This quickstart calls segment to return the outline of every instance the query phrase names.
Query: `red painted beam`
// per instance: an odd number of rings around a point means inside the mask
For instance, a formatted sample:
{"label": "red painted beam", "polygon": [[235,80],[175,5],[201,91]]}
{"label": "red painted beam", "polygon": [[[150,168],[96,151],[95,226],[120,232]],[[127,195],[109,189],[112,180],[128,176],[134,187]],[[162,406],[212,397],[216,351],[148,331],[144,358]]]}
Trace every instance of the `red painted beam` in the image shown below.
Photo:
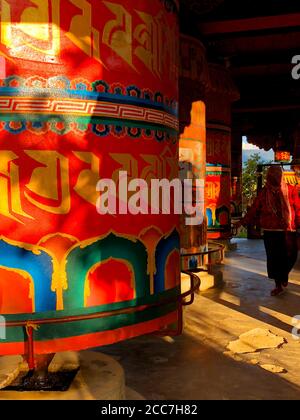
{"label": "red painted beam", "polygon": [[251,31],[257,31],[262,30],[275,29],[300,26],[300,13],[296,13],[294,14],[290,14],[275,16],[261,17],[244,19],[220,21],[201,23],[199,27],[203,35],[207,36],[212,35],[230,33],[235,33]]}

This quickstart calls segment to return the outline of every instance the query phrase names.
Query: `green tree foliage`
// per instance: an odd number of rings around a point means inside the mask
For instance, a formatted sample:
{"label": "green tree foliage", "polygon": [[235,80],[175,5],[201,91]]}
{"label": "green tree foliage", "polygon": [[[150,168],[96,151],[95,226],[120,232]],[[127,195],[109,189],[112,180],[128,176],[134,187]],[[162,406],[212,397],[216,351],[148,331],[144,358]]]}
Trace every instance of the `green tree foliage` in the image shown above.
{"label": "green tree foliage", "polygon": [[[248,160],[245,165],[243,169],[243,206],[245,210],[249,204],[251,205],[257,194],[257,165],[267,163],[263,161],[259,153],[253,153]],[[264,178],[268,168],[265,166],[263,172]]]}

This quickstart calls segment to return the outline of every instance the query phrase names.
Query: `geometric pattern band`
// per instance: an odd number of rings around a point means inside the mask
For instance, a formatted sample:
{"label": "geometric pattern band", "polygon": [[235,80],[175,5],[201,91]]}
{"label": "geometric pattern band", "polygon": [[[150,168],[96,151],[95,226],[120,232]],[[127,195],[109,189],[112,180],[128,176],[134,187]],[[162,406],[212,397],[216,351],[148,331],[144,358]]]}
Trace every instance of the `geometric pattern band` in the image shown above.
{"label": "geometric pattern band", "polygon": [[80,136],[88,132],[92,132],[97,136],[105,137],[110,135],[120,138],[125,137],[154,139],[160,142],[165,141],[177,141],[179,128],[178,121],[178,104],[176,99],[167,97],[158,91],[153,91],[147,87],[141,88],[135,85],[124,86],[118,82],[114,83],[108,83],[104,80],[96,80],[92,81],[82,78],[70,79],[65,76],[59,76],[46,78],[35,75],[25,78],[18,75],[12,75],[0,80],[0,131],[6,131],[13,134],[19,134],[25,131],[38,135],[43,135],[50,131],[58,135],[63,135],[73,132]]}
{"label": "geometric pattern band", "polygon": [[104,101],[77,99],[65,99],[30,97],[6,97],[0,96],[0,115],[15,114],[27,114],[59,116],[65,115],[69,116],[84,117],[112,118],[118,120],[128,120],[153,124],[168,127],[174,130],[178,130],[179,126],[177,118],[166,112],[156,109],[128,104],[112,103]]}

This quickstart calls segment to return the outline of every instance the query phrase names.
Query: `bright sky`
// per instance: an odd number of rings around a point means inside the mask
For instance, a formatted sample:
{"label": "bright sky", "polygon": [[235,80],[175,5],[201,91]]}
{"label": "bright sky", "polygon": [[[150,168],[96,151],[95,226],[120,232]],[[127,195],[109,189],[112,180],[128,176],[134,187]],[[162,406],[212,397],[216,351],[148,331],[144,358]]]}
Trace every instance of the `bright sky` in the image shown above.
{"label": "bright sky", "polygon": [[244,136],[243,139],[243,149],[246,150],[252,150],[257,151],[262,150],[258,148],[258,147],[247,142],[247,137]]}
{"label": "bright sky", "polygon": [[247,142],[247,137],[243,137],[243,162],[245,163],[252,153],[259,153],[259,156],[260,154],[262,160],[267,162],[272,161],[273,161],[274,157],[274,153],[273,150],[271,150],[267,152],[262,149],[259,149],[258,147]]}

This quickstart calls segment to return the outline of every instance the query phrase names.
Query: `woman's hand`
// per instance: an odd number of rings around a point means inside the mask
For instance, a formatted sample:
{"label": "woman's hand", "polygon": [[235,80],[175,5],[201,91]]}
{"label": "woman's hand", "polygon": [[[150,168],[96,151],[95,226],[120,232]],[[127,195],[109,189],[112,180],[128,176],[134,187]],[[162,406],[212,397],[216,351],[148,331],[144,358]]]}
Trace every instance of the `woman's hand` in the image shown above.
{"label": "woman's hand", "polygon": [[241,221],[242,220],[235,220],[237,221],[232,221],[232,232],[233,236],[236,236],[237,235],[239,230],[243,225]]}

